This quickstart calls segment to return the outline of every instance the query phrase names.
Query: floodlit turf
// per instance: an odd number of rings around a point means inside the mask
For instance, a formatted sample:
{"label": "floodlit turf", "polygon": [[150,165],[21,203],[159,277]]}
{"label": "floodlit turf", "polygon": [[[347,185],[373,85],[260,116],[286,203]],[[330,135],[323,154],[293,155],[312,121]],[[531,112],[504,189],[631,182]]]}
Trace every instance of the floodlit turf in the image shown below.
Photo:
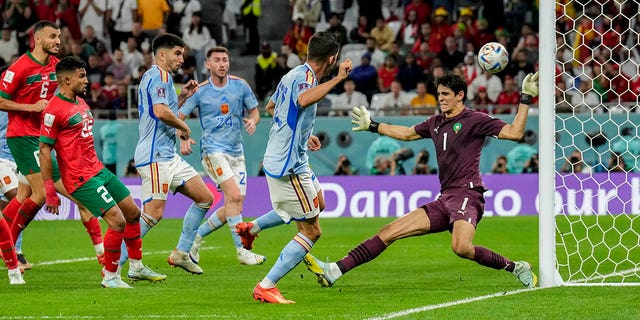
{"label": "floodlit turf", "polygon": [[[175,245],[181,228],[181,220],[164,220],[144,239],[145,262],[156,270],[168,274],[168,280],[162,283],[135,283],[133,289],[100,289],[99,265],[93,259],[74,262],[61,261],[92,257],[93,249],[81,223],[77,221],[49,222],[33,222],[26,231],[24,248],[26,255],[35,266],[25,274],[26,286],[9,287],[5,269],[0,276],[0,319],[17,319],[23,317],[34,319],[363,319],[388,315],[392,318],[407,310],[416,309],[399,319],[640,319],[640,303],[638,299],[638,287],[567,287],[527,291],[501,296],[522,288],[511,274],[482,267],[457,257],[450,251],[450,235],[446,233],[400,240],[374,261],[348,273],[331,288],[320,288],[315,278],[300,264],[278,284],[285,298],[297,301],[295,305],[271,305],[258,303],[251,298],[252,288],[269,270],[282,248],[293,236],[296,227],[286,225],[264,231],[255,242],[255,251],[268,256],[268,261],[262,266],[244,266],[237,263],[228,230],[225,226],[206,239],[200,259],[205,274],[196,276],[168,266],[165,259]],[[476,237],[476,243],[493,249],[513,259],[530,261],[537,266],[537,217],[518,217],[514,218],[487,218],[482,221]],[[333,260],[341,258],[348,250],[373,234],[391,219],[323,219],[323,235],[313,251],[316,256]],[[450,306],[436,306],[465,299],[472,300],[467,303],[454,303]]]}

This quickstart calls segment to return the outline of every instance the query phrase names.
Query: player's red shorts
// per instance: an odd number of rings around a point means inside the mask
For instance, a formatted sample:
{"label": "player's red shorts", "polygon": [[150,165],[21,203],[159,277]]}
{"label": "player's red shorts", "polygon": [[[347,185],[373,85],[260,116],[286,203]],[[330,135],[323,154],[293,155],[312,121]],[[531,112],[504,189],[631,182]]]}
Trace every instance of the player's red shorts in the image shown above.
{"label": "player's red shorts", "polygon": [[484,212],[484,207],[485,201],[482,193],[478,190],[466,188],[447,190],[436,200],[423,206],[430,221],[430,233],[435,233],[447,230],[451,231],[453,227],[453,222],[457,220],[464,220],[470,223],[475,227],[481,219]]}

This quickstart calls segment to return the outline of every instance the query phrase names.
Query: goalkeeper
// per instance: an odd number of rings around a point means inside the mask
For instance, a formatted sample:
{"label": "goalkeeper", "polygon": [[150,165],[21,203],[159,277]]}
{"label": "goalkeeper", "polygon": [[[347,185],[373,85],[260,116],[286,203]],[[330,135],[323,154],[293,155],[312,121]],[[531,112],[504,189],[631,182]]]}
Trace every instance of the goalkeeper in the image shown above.
{"label": "goalkeeper", "polygon": [[517,141],[523,137],[530,101],[538,95],[538,74],[528,74],[523,81],[519,107],[516,116],[511,124],[465,107],[464,102],[467,91],[466,82],[462,77],[449,73],[436,79],[437,94],[441,112],[421,123],[411,127],[381,123],[371,120],[369,111],[363,106],[355,107],[352,112],[354,131],[365,130],[405,141],[421,139],[432,139],[435,145],[441,188],[441,194],[439,198],[414,210],[383,227],[377,234],[361,243],[349,252],[342,260],[332,263],[324,263],[308,253],[303,260],[310,271],[316,274],[319,283],[323,286],[330,286],[345,273],[360,265],[373,260],[395,241],[408,237],[440,232],[448,230],[452,233],[452,249],[460,257],[472,260],[483,266],[510,272],[525,286],[531,288],[536,286],[537,278],[528,262],[524,261],[513,261],[484,247],[474,245],[473,240],[477,224],[481,219],[484,211],[484,202],[483,193],[487,190],[481,178],[479,170],[479,160],[485,137],[492,136],[502,139]]}

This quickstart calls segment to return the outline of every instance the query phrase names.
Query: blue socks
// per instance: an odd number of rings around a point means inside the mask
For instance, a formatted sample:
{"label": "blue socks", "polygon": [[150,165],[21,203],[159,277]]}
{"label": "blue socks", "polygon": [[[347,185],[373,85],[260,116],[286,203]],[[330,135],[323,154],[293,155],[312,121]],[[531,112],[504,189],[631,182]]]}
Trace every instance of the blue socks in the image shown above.
{"label": "blue socks", "polygon": [[203,208],[199,206],[194,202],[187,211],[184,218],[182,232],[177,246],[177,250],[185,252],[189,252],[193,244],[195,237],[196,233],[198,230],[201,222],[209,208]]}
{"label": "blue socks", "polygon": [[242,215],[239,215],[235,216],[227,217],[227,221],[228,225],[234,244],[236,248],[243,248],[240,236],[237,234],[235,228],[238,223],[242,222]]}
{"label": "blue socks", "polygon": [[279,256],[279,257],[265,278],[261,283],[262,288],[272,288],[282,278],[302,261],[304,257],[311,249],[313,245],[313,242],[301,233],[297,233],[291,241],[284,247]]}
{"label": "blue socks", "polygon": [[255,220],[253,221],[254,225],[251,231],[254,235],[260,232],[260,231],[284,224],[284,220],[273,210],[272,210],[264,214]]}
{"label": "blue socks", "polygon": [[199,226],[197,233],[203,238],[211,233],[225,224],[225,222],[221,222],[219,218],[218,217],[218,210],[220,210],[221,209],[217,209],[217,210],[213,212],[209,218],[203,223]]}

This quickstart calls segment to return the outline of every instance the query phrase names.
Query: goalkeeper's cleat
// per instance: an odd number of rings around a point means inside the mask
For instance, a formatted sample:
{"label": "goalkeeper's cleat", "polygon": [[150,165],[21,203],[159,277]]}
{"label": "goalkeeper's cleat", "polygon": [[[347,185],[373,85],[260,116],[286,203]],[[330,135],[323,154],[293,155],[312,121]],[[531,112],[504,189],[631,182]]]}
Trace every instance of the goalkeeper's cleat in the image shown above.
{"label": "goalkeeper's cleat", "polygon": [[307,253],[303,260],[308,270],[315,274],[317,278],[318,283],[323,287],[330,287],[334,284],[337,279],[330,274],[329,269],[329,264],[322,262],[312,255]]}
{"label": "goalkeeper's cleat", "polygon": [[517,261],[514,268],[513,273],[516,277],[525,287],[532,288],[537,286],[538,279],[534,272],[533,272],[531,264],[525,261]]}
{"label": "goalkeeper's cleat", "polygon": [[18,261],[20,269],[23,270],[29,270],[33,268],[32,264],[27,261],[25,256],[21,253],[18,253],[17,256]]}
{"label": "goalkeeper's cleat", "polygon": [[252,222],[244,223],[246,222],[241,222],[236,225],[236,233],[240,236],[243,247],[248,250],[252,250],[254,241],[257,236],[258,235],[252,235],[250,231],[253,227],[253,223]]}
{"label": "goalkeeper's cleat", "polygon": [[203,238],[198,234],[197,233],[193,243],[193,244],[189,252],[189,257],[194,263],[198,264],[199,262],[199,251],[200,247],[203,242]]}
{"label": "goalkeeper's cleat", "polygon": [[277,288],[278,287],[274,287],[269,289],[262,288],[259,282],[253,290],[253,298],[262,302],[278,304],[292,304],[296,302],[294,301],[285,299],[281,294]]}
{"label": "goalkeeper's cleat", "polygon": [[237,257],[240,264],[249,265],[259,265],[263,263],[266,261],[266,257],[258,254],[256,254],[246,249],[242,248],[237,248]]}
{"label": "goalkeeper's cleat", "polygon": [[125,282],[118,276],[113,276],[115,277],[107,278],[103,278],[102,283],[101,281],[101,286],[105,288],[133,288]]}
{"label": "goalkeeper's cleat", "polygon": [[102,255],[96,255],[97,261],[100,265],[104,266],[106,262],[104,253],[100,254]]}
{"label": "goalkeeper's cleat", "polygon": [[203,273],[203,269],[191,260],[188,253],[174,249],[168,258],[167,262],[174,267],[179,267],[190,273],[199,275]]}
{"label": "goalkeeper's cleat", "polygon": [[20,268],[9,269],[8,272],[9,284],[12,285],[20,285],[25,284]]}
{"label": "goalkeeper's cleat", "polygon": [[130,268],[127,275],[127,278],[132,281],[138,281],[143,280],[152,282],[158,282],[166,280],[167,276],[163,274],[158,273],[150,269],[148,266],[143,265],[139,270],[133,270]]}

